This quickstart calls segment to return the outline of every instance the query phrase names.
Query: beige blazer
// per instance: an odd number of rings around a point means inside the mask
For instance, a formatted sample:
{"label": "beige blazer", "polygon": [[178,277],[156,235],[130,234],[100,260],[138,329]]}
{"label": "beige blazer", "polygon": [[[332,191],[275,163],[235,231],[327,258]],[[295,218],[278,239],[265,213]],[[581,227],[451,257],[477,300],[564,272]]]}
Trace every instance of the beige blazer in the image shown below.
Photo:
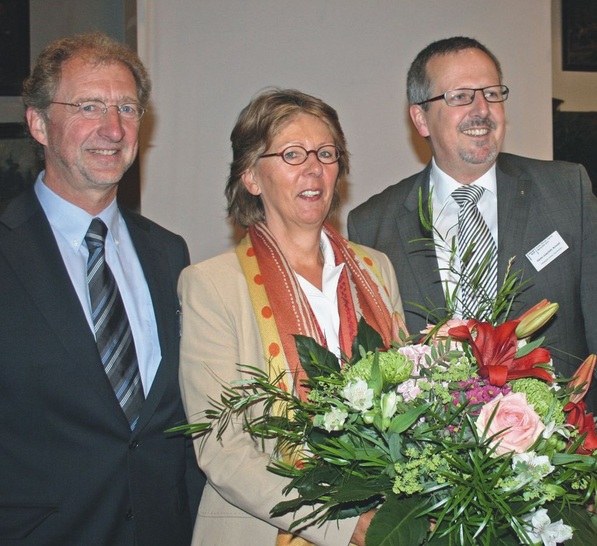
{"label": "beige blazer", "polygon": [[[183,401],[189,421],[196,420],[202,411],[210,408],[210,398],[218,400],[224,384],[242,378],[237,363],[265,368],[265,360],[258,328],[244,276],[234,250],[186,268],[179,279],[179,294],[182,304],[182,328],[180,378]],[[213,433],[206,440],[196,439],[195,446],[199,465],[209,478],[202,497],[193,538],[193,546],[266,546],[275,544],[278,528],[287,529],[293,520],[293,515],[273,519],[269,513],[274,504],[293,497],[285,497],[281,492],[288,481],[268,471],[273,444],[256,442],[243,432],[241,422],[232,422],[219,442]],[[318,527],[312,525],[300,536],[320,546],[347,546],[357,522],[356,517]],[[394,272],[389,259],[378,251],[368,249],[370,256],[380,269],[395,309],[402,313],[402,305]]]}

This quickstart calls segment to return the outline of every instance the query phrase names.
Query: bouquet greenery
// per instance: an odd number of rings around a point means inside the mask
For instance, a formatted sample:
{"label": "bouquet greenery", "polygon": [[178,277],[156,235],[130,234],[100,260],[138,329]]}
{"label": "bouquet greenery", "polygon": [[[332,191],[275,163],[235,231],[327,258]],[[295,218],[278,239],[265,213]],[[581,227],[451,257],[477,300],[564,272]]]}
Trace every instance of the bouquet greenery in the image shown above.
{"label": "bouquet greenery", "polygon": [[[550,353],[529,337],[552,317],[558,306],[544,301],[519,318],[495,326],[487,322],[451,320],[416,343],[404,337],[385,350],[380,336],[362,320],[353,345],[353,356],[340,364],[336,356],[310,338],[295,336],[299,355],[308,377],[309,394],[305,401],[279,387],[281,378],[270,378],[260,369],[243,366],[247,379],[224,386],[221,397],[205,415],[203,421],[178,428],[190,434],[221,434],[233,417],[243,417],[245,429],[256,439],[276,438],[279,448],[269,470],[290,478],[286,490],[289,500],[272,507],[272,515],[281,515],[309,505],[313,509],[309,517],[295,520],[295,528],[356,515],[378,508],[366,536],[367,546],[462,545],[588,545],[597,543],[597,519],[589,509],[597,491],[597,434],[594,420],[582,401],[595,366],[596,356],[588,357],[573,378],[556,378],[550,365]],[[259,403],[264,409],[257,418],[249,418],[249,408]]]}

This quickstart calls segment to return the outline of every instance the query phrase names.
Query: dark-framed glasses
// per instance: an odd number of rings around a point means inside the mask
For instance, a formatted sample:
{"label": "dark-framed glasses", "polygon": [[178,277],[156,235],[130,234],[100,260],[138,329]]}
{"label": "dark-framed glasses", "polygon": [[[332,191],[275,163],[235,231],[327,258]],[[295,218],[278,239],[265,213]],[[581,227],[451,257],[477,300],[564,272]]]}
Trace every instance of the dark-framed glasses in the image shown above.
{"label": "dark-framed glasses", "polygon": [[495,85],[482,88],[465,88],[449,90],[442,94],[415,104],[420,105],[444,99],[447,105],[453,107],[470,105],[473,102],[477,91],[481,92],[486,101],[490,103],[498,103],[507,100],[509,92],[509,88],[504,85]]}
{"label": "dark-framed glasses", "polygon": [[52,101],[52,104],[58,104],[73,108],[70,112],[75,113],[77,109],[84,118],[95,120],[99,119],[105,115],[110,107],[115,107],[121,118],[132,121],[139,121],[144,114],[145,110],[141,104],[137,103],[127,103],[119,105],[106,105],[103,101],[95,100],[90,100],[77,103],[72,103]]}
{"label": "dark-framed glasses", "polygon": [[277,157],[281,157],[283,161],[290,165],[300,165],[306,162],[309,154],[313,153],[320,162],[324,164],[331,164],[335,163],[340,159],[342,152],[334,145],[326,145],[322,146],[316,150],[307,150],[303,147],[298,145],[294,145],[286,148],[280,152],[264,154],[259,156],[260,158]]}

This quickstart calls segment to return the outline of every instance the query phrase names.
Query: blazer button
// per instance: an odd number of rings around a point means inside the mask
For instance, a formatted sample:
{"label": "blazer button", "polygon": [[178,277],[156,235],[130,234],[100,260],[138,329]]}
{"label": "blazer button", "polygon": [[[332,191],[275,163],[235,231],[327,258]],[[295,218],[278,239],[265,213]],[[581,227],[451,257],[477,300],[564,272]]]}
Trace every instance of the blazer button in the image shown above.
{"label": "blazer button", "polygon": [[134,519],[134,514],[131,508],[129,508],[125,516],[126,520],[130,520]]}
{"label": "blazer button", "polygon": [[135,450],[139,447],[139,443],[138,440],[134,440],[130,442],[129,447],[130,450]]}

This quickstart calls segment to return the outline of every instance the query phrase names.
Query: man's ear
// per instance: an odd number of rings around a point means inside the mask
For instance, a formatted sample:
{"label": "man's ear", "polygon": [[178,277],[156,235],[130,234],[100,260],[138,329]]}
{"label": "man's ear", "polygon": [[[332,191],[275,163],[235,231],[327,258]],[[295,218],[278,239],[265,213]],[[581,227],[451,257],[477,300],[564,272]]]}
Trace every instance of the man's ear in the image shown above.
{"label": "man's ear", "polygon": [[427,127],[426,116],[426,111],[419,105],[411,105],[409,108],[409,113],[412,121],[419,134],[423,137],[429,137],[429,131]]}
{"label": "man's ear", "polygon": [[253,169],[250,169],[242,174],[241,179],[245,187],[249,193],[256,196],[262,193],[260,186],[256,179],[255,173]]}
{"label": "man's ear", "polygon": [[31,107],[28,107],[26,111],[26,117],[30,133],[40,144],[46,146],[48,142],[47,135],[47,127],[46,120],[38,110]]}

